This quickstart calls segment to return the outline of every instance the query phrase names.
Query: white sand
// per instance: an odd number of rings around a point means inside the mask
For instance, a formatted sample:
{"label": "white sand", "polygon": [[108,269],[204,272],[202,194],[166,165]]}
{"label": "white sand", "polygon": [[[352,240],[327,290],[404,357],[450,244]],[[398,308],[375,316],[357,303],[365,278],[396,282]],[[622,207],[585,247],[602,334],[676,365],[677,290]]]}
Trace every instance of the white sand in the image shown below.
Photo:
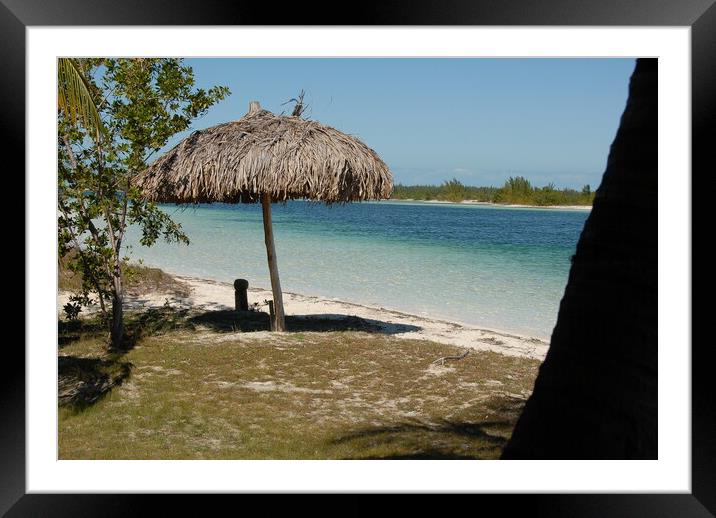
{"label": "white sand", "polygon": [[[331,299],[284,292],[284,303],[286,314],[296,316],[319,315],[334,315],[336,319],[345,316],[355,316],[372,321],[377,327],[398,338],[426,340],[478,350],[492,351],[508,355],[543,360],[549,347],[549,342],[538,338],[527,337],[501,331],[482,329],[461,323],[432,319],[385,309],[372,307]],[[165,293],[154,293],[137,297],[127,297],[126,306],[136,308],[161,306],[168,300],[173,307],[190,308],[204,311],[234,309],[234,289],[232,284],[197,278],[175,275],[177,279],[189,285],[191,292],[187,298],[181,298]],[[264,300],[272,298],[270,290],[249,287],[248,297],[250,305],[256,302],[263,304]],[[60,292],[58,312],[67,300],[69,294]],[[264,304],[260,310],[267,311]],[[256,335],[269,332],[257,332]]]}

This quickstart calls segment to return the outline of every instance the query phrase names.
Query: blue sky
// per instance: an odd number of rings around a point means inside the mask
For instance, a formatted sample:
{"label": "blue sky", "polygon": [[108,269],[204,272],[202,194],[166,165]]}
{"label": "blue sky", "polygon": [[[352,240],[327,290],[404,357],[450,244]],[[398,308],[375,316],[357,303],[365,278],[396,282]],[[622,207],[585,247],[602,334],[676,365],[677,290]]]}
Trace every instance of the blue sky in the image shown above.
{"label": "blue sky", "polygon": [[[281,104],[305,89],[309,110],[306,116],[360,138],[383,158],[393,172],[396,184],[439,183],[454,177],[469,185],[501,185],[508,176],[523,175],[539,187],[553,181],[558,187],[598,186],[606,164],[607,155],[626,102],[629,78],[634,67],[634,59],[351,59],[347,58],[253,59],[185,59],[194,70],[197,86],[227,85],[233,94],[194,123],[192,130],[243,117],[251,100],[258,100],[263,107],[277,113],[291,108]],[[185,132],[171,140],[167,149],[189,133]]]}

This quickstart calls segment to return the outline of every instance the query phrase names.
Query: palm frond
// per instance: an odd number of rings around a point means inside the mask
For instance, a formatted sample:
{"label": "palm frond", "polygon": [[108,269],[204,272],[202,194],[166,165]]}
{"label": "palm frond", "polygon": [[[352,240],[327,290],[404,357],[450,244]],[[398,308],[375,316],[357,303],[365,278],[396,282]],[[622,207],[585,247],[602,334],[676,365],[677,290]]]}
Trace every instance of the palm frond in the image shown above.
{"label": "palm frond", "polygon": [[78,121],[97,139],[102,132],[103,125],[96,106],[92,98],[88,81],[72,59],[66,58],[58,58],[58,108],[66,113],[73,123]]}

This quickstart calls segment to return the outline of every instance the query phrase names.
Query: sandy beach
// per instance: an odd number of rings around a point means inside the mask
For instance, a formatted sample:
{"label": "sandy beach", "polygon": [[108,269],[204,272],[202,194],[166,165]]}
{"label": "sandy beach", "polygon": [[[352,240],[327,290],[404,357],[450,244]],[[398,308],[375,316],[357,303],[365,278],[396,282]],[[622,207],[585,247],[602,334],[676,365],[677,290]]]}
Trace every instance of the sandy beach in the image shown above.
{"label": "sandy beach", "polygon": [[[283,292],[286,314],[302,318],[314,316],[334,318],[356,317],[367,320],[376,328],[399,338],[418,340],[427,340],[482,351],[491,351],[503,354],[540,360],[544,359],[549,346],[549,342],[539,338],[523,336],[503,331],[483,329],[461,323],[428,318],[383,308],[371,307],[344,301],[294,293]],[[232,284],[187,276],[173,275],[189,287],[189,296],[181,297],[175,294],[158,292],[137,296],[127,295],[125,302],[127,308],[138,309],[163,306],[168,301],[173,307],[199,311],[225,310],[234,308],[234,289]],[[250,286],[248,294],[249,305],[256,303],[263,304],[264,300],[272,298],[270,290]],[[58,299],[58,313],[67,301],[70,293],[60,292]],[[262,338],[268,332],[260,331],[252,334]],[[266,305],[259,308],[266,312]]]}

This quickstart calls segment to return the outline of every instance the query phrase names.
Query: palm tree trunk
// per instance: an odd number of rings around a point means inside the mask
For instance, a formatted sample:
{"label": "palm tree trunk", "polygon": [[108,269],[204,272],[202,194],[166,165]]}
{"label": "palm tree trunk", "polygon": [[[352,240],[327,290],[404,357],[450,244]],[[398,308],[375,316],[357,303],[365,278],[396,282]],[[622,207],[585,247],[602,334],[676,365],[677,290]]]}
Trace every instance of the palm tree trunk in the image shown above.
{"label": "palm tree trunk", "polygon": [[639,59],[630,81],[629,98],[610,152],[602,183],[596,193],[593,209],[580,236],[547,357],[540,369],[533,392],[502,455],[506,459],[657,459],[657,124],[657,59]]}

